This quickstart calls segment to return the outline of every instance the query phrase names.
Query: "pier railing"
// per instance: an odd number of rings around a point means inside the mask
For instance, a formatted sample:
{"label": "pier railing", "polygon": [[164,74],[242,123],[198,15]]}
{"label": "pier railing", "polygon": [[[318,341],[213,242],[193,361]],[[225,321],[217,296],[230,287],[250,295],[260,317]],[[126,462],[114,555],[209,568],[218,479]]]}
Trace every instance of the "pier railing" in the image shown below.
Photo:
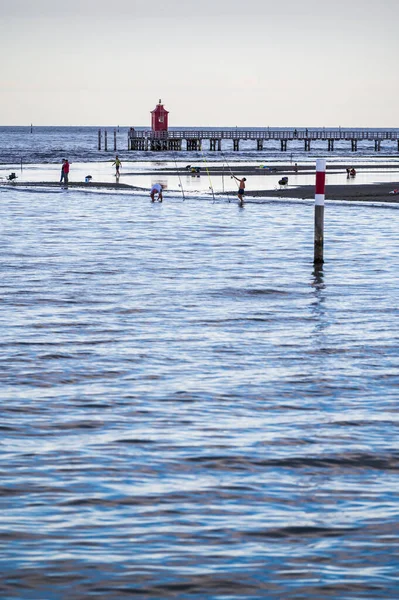
{"label": "pier railing", "polygon": [[[328,151],[333,151],[336,141],[350,141],[352,153],[357,151],[358,142],[365,141],[372,141],[376,152],[381,151],[381,145],[384,140],[397,142],[397,149],[399,153],[399,129],[384,130],[380,129],[330,129],[324,128],[310,129],[306,128],[290,129],[273,129],[269,128],[251,129],[230,128],[226,129],[201,129],[183,128],[157,132],[150,130],[130,128],[128,136],[128,149],[143,151],[179,151],[183,149],[183,141],[188,152],[202,150],[202,141],[209,140],[209,151],[222,151],[222,140],[232,140],[234,152],[239,150],[240,141],[253,140],[256,144],[257,150],[262,151],[266,141],[280,141],[281,151],[287,151],[289,142],[303,142],[305,152],[310,151],[312,141],[326,140]],[[101,146],[100,133],[99,150]]]}
{"label": "pier railing", "polygon": [[338,140],[399,140],[399,130],[382,131],[380,130],[317,130],[277,130],[267,129],[247,130],[237,129],[215,130],[194,130],[190,129],[172,130],[157,132],[150,130],[134,130],[129,131],[129,137],[132,139],[152,139],[156,140],[179,139],[217,139],[268,140]]}

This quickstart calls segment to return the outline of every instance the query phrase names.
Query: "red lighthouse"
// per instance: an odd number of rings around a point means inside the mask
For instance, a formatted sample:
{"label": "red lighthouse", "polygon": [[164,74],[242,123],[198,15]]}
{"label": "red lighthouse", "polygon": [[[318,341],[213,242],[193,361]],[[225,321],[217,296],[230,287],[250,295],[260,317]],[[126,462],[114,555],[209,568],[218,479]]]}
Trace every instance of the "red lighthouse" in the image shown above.
{"label": "red lighthouse", "polygon": [[151,113],[151,123],[152,131],[158,132],[161,131],[168,131],[168,117],[169,111],[165,110],[160,98],[158,105]]}

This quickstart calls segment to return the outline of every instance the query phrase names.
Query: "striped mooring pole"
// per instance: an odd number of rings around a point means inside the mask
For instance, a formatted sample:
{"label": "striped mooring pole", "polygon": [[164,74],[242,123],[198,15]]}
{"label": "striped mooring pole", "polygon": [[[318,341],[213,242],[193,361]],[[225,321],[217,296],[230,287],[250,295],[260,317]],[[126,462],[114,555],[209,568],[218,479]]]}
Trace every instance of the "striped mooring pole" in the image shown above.
{"label": "striped mooring pole", "polygon": [[322,264],[324,261],[323,255],[324,245],[324,214],[325,192],[326,166],[326,159],[317,159],[316,164],[315,204],[314,223],[314,264]]}

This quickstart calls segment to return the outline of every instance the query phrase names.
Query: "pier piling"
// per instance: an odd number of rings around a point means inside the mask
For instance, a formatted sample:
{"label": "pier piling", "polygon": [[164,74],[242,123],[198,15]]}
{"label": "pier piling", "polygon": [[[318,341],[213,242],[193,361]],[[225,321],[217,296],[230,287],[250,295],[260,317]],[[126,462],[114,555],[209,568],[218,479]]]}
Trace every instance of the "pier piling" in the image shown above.
{"label": "pier piling", "polygon": [[117,138],[116,129],[114,129],[114,151],[118,150],[117,149]]}
{"label": "pier piling", "polygon": [[101,151],[101,129],[99,129],[98,132],[98,150]]}
{"label": "pier piling", "polygon": [[325,159],[317,159],[316,164],[315,204],[314,221],[314,264],[322,264],[324,261],[324,212],[325,190],[326,163]]}
{"label": "pier piling", "polygon": [[107,130],[104,130],[104,150],[107,151]]}

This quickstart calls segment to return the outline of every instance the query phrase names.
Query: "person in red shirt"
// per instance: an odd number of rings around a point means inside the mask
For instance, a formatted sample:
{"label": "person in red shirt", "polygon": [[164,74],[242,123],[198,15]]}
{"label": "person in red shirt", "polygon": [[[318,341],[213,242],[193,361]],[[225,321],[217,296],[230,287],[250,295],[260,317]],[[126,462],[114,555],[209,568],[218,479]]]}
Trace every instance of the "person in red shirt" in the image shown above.
{"label": "person in red shirt", "polygon": [[69,171],[70,167],[69,163],[67,159],[63,159],[63,162],[61,172],[61,176],[60,183],[64,183],[65,187],[67,187],[69,178]]}

